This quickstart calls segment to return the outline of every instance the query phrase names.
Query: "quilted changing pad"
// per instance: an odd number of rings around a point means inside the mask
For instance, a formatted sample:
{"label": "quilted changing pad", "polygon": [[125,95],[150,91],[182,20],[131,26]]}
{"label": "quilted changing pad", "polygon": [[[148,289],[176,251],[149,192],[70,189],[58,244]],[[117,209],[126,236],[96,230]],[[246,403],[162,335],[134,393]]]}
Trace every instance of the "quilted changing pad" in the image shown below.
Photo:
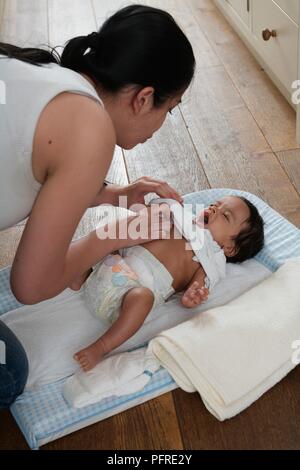
{"label": "quilted changing pad", "polygon": [[[62,378],[51,383],[41,384],[25,391],[11,407],[11,411],[31,448],[36,449],[45,444],[58,438],[123,411],[169,391],[177,387],[171,377],[165,369],[160,368],[153,376],[144,389],[139,392],[119,397],[114,396],[105,399],[93,405],[78,409],[69,406],[63,398],[62,391],[66,378]],[[207,205],[219,198],[229,194],[240,195],[246,197],[257,206],[265,222],[266,245],[256,258],[256,261],[271,271],[275,271],[286,259],[300,256],[300,230],[285,219],[259,198],[251,194],[241,191],[226,189],[211,189],[189,194],[184,197],[185,203],[192,204],[195,210],[196,204]],[[0,271],[0,315],[6,314],[5,317],[20,307],[25,308],[14,297],[9,286],[9,276],[10,268],[6,268]],[[146,341],[155,335],[155,330],[151,330],[153,334],[143,337]],[[127,351],[138,345],[128,343]],[[172,326],[160,324],[161,329]],[[146,343],[139,342],[140,347]]]}

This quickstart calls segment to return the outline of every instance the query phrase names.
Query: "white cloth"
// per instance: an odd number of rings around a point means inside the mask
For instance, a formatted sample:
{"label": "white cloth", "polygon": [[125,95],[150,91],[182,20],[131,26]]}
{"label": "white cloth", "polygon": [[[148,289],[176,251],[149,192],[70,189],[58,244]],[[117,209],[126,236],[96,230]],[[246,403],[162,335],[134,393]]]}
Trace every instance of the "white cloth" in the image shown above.
{"label": "white cloth", "polygon": [[101,362],[93,369],[86,373],[79,370],[72,377],[68,378],[63,388],[63,393],[64,397],[69,404],[74,407],[79,408],[93,404],[100,401],[105,398],[115,396],[126,395],[143,389],[155,371],[159,369],[160,365],[151,352],[147,352],[145,347],[141,349],[130,352],[122,353],[109,357]]}
{"label": "white cloth", "polygon": [[[83,289],[77,293],[68,289],[54,298],[34,305],[24,306],[4,314],[0,317],[16,335],[23,345],[29,360],[29,376],[25,389],[34,389],[48,383],[52,383],[75,373],[78,368],[78,363],[74,361],[73,354],[92,343],[107,330],[107,324],[92,316],[84,300]],[[196,313],[226,303],[270,275],[270,271],[255,260],[249,260],[239,265],[227,264],[226,276],[215,288],[206,302],[194,309],[183,308],[179,301],[179,295],[175,294],[170,300],[160,307],[153,310],[137,333],[112,353],[122,352],[147,342],[162,331],[172,327],[186,320]]]}
{"label": "white cloth", "polygon": [[213,289],[219,281],[225,277],[226,273],[226,258],[224,252],[213,238],[209,230],[200,227],[194,223],[195,216],[194,215],[188,206],[183,206],[175,200],[159,198],[151,201],[150,204],[165,203],[169,205],[175,227],[179,232],[189,243],[195,254],[194,260],[199,262],[202,266],[206,274],[206,287]]}
{"label": "white cloth", "polygon": [[236,415],[256,400],[295,367],[292,358],[292,344],[300,338],[300,291],[299,287],[300,271],[300,258],[288,261],[267,279],[238,298],[223,306],[202,313],[176,327],[161,333],[149,343],[149,349],[169,372],[180,387],[184,390],[190,392],[198,391],[209,411],[221,421]]}
{"label": "white cloth", "polygon": [[0,104],[0,230],[13,226],[28,216],[42,184],[34,179],[31,162],[33,141],[38,120],[45,106],[56,96],[63,92],[70,92],[85,95],[97,101],[103,106],[103,104],[92,85],[78,73],[53,63],[37,66],[14,59],[0,56],[0,80],[5,84],[6,98],[5,104]]}

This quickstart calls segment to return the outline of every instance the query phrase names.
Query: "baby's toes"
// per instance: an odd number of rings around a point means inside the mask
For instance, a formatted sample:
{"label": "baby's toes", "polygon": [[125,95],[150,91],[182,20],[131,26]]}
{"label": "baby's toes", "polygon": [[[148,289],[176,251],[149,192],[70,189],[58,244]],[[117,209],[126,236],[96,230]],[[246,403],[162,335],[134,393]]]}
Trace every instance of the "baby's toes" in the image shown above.
{"label": "baby's toes", "polygon": [[88,362],[86,355],[83,351],[81,351],[73,355],[74,358],[81,366]]}
{"label": "baby's toes", "polygon": [[80,364],[80,365],[84,372],[87,372],[92,369],[92,367],[90,363],[88,362],[90,361],[82,361]]}
{"label": "baby's toes", "polygon": [[79,362],[80,358],[81,357],[80,352],[78,352],[74,354],[73,357],[75,361]]}
{"label": "baby's toes", "polygon": [[81,368],[85,371],[86,371],[90,370],[91,366],[90,362],[88,358],[89,357],[87,357],[83,355],[79,361],[78,361]]}

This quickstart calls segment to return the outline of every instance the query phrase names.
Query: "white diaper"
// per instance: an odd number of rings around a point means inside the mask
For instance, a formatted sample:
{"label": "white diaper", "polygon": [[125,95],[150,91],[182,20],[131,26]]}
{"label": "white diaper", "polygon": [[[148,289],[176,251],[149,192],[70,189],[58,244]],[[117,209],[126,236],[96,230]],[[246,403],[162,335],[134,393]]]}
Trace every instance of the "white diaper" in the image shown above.
{"label": "white diaper", "polygon": [[141,246],[136,246],[119,250],[119,254],[113,254],[109,255],[96,265],[92,273],[87,280],[84,287],[84,293],[85,299],[90,310],[95,316],[112,324],[118,317],[124,295],[132,288],[141,286],[149,288],[154,293],[154,303],[152,309],[161,305],[175,292],[172,286],[173,278],[166,268],[145,248]]}

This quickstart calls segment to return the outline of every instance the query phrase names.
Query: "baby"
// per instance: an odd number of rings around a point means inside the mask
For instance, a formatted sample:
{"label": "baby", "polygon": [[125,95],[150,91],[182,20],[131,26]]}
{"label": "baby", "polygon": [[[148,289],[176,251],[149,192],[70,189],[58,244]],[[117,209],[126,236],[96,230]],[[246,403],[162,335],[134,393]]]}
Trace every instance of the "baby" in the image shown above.
{"label": "baby", "polygon": [[[144,244],[122,249],[118,252],[107,256],[97,264],[84,286],[84,293],[89,306],[94,314],[103,320],[107,321],[110,327],[97,341],[75,354],[74,358],[85,372],[90,370],[101,360],[103,356],[119,346],[128,339],[141,327],[151,310],[162,304],[175,292],[183,291],[181,302],[184,307],[191,308],[198,306],[207,299],[212,284],[208,285],[207,281],[212,281],[213,275],[205,271],[205,263],[200,263],[195,247],[179,234],[174,220],[169,239],[158,239]],[[263,221],[255,206],[244,197],[228,196],[217,201],[193,217],[193,223],[202,228],[209,237],[205,239],[204,247],[207,242],[210,246],[214,271],[219,279],[225,275],[225,267],[226,261],[237,263],[255,256],[263,247],[264,239]]]}

